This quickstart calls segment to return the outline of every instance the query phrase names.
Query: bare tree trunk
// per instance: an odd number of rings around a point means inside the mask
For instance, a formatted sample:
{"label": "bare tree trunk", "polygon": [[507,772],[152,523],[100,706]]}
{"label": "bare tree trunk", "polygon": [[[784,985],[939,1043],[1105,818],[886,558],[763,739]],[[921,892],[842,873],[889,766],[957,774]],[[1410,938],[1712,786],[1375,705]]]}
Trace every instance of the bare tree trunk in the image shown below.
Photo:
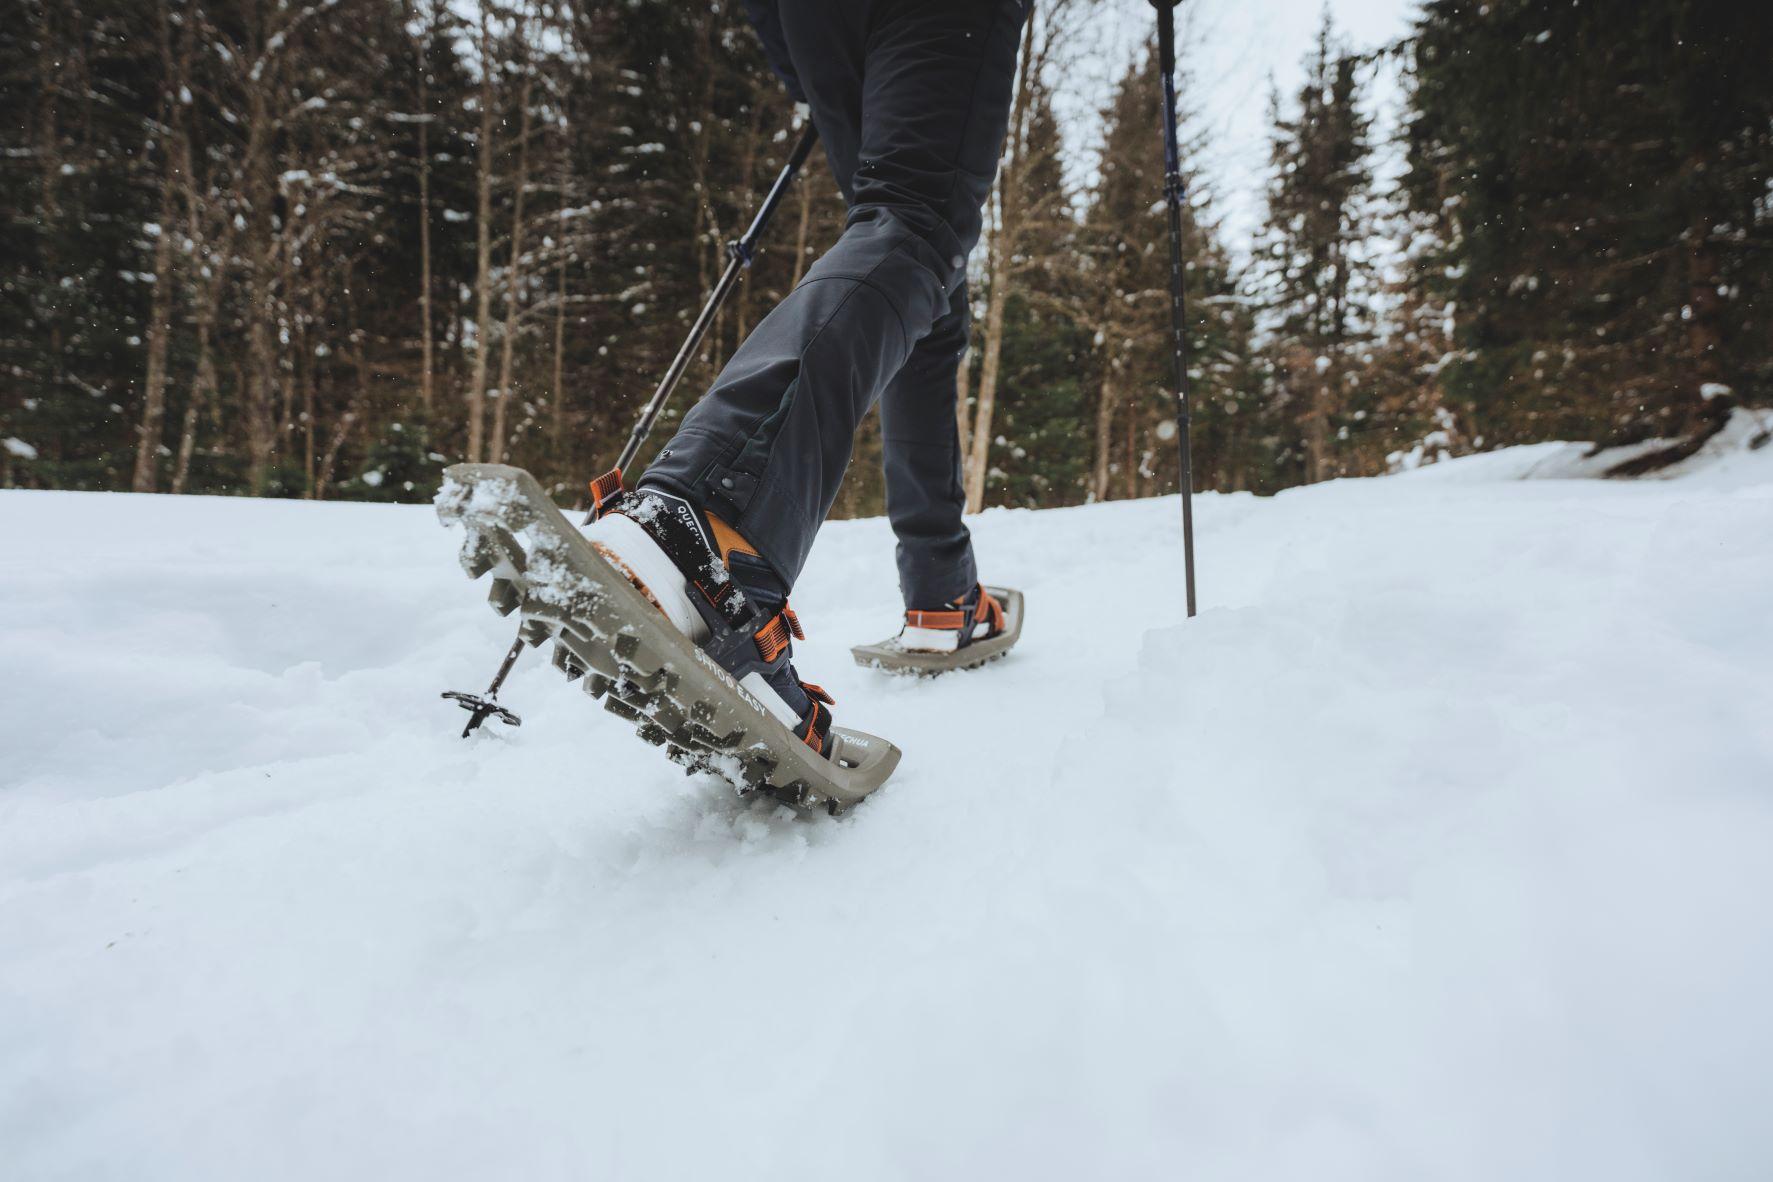
{"label": "bare tree trunk", "polygon": [[[37,77],[42,80],[35,135],[40,164],[37,219],[42,229],[39,262],[47,275],[59,273],[56,245],[62,210],[60,188],[63,163],[59,131],[60,102],[69,90],[62,76],[73,71],[72,55],[79,53],[79,37],[71,37],[72,45],[65,45],[53,20],[60,11],[55,5],[33,5],[39,49]],[[65,376],[65,355],[61,299],[57,299],[51,314],[46,352],[51,372],[51,389],[60,390]],[[6,483],[10,486],[11,478],[9,467]]]}
{"label": "bare tree trunk", "polygon": [[154,253],[154,283],[149,316],[144,397],[132,483],[134,492],[155,492],[162,440],[167,380],[167,358],[172,316],[173,278],[171,271],[173,226],[176,209],[178,155],[172,141],[178,136],[177,93],[182,84],[182,61],[173,52],[170,13],[165,0],[159,4],[159,38],[162,62],[166,73],[161,110],[161,123],[166,137],[157,240]]}
{"label": "bare tree trunk", "polygon": [[173,274],[171,268],[174,206],[172,194],[173,182],[170,172],[164,182],[160,213],[160,231],[156,241],[154,260],[155,280],[149,319],[144,399],[132,484],[133,492],[149,493],[156,490],[166,402],[168,344],[171,333]]}
{"label": "bare tree trunk", "polygon": [[420,388],[421,406],[429,430],[434,396],[434,329],[432,304],[433,286],[431,240],[430,159],[428,130],[431,117],[428,78],[428,52],[435,27],[435,7],[421,36],[418,66],[419,125],[418,130],[421,279],[420,303],[421,325],[421,375]]}
{"label": "bare tree trunk", "polygon": [[323,500],[332,478],[338,456],[358,417],[358,410],[353,406],[342,415],[329,440],[319,466],[311,499]]}
{"label": "bare tree trunk", "polygon": [[337,458],[353,427],[369,402],[370,386],[367,366],[360,345],[354,363],[357,380],[355,395],[336,425],[328,442],[313,487],[313,499],[323,500],[335,469]]}
{"label": "bare tree trunk", "polygon": [[559,138],[558,180],[560,211],[557,248],[557,274],[549,437],[549,455],[553,464],[560,468],[565,411],[564,360],[567,314],[567,264],[570,252],[568,245],[568,217],[571,169],[567,126],[564,113],[558,130]]}
{"label": "bare tree trunk", "polygon": [[312,500],[315,493],[316,471],[315,432],[316,404],[314,386],[315,379],[310,375],[309,380],[302,382],[303,410],[301,416],[303,431],[304,482],[306,497]]}
{"label": "bare tree trunk", "polygon": [[476,331],[475,354],[467,397],[468,431],[467,460],[480,463],[484,453],[485,416],[489,339],[491,324],[491,234],[493,177],[493,111],[492,52],[489,5],[482,5],[480,13],[481,35],[481,57],[480,116],[477,170],[477,216]]}
{"label": "bare tree trunk", "polygon": [[981,510],[990,452],[996,392],[1001,359],[1006,279],[1000,256],[1000,243],[1004,230],[1001,224],[993,235],[990,251],[991,286],[985,328],[985,346],[983,351],[975,417],[965,481],[967,511],[975,513]]}
{"label": "bare tree trunk", "polygon": [[61,157],[58,130],[59,101],[65,92],[61,76],[68,67],[60,37],[51,22],[55,5],[34,6],[39,22],[34,30],[39,42],[39,59],[36,75],[41,81],[35,141],[40,154],[39,213],[46,232],[58,221],[60,212],[59,191]]}
{"label": "bare tree trunk", "polygon": [[551,386],[550,454],[557,462],[563,433],[565,392],[564,385],[564,356],[567,300],[566,263],[563,255],[557,267],[556,309]]}
{"label": "bare tree trunk", "polygon": [[1307,363],[1313,368],[1306,380],[1310,383],[1305,435],[1306,455],[1306,483],[1315,483],[1326,479],[1328,467],[1327,408],[1329,397],[1323,374],[1315,373],[1316,359],[1311,357]]}
{"label": "bare tree trunk", "polygon": [[277,440],[275,353],[270,322],[273,312],[275,247],[271,222],[271,190],[269,152],[269,113],[264,84],[255,82],[249,100],[249,136],[244,167],[245,195],[249,210],[248,352],[246,402],[249,492],[255,496],[264,493]]}
{"label": "bare tree trunk", "polygon": [[[187,225],[198,244],[198,256],[210,270],[197,290],[195,311],[196,364],[190,393],[183,418],[170,492],[178,494],[185,492],[201,413],[211,407],[218,383],[214,351],[214,329],[217,321],[233,243],[234,224],[226,209],[206,210],[192,165],[190,138],[184,137],[180,143]],[[215,239],[209,237],[208,225],[216,226]],[[201,263],[193,269],[202,276],[204,268]]]}
{"label": "bare tree trunk", "polygon": [[279,297],[273,305],[278,312],[277,339],[282,348],[277,359],[278,381],[280,396],[277,428],[279,446],[294,432],[299,420],[296,408],[298,383],[302,380],[297,368],[304,356],[302,321],[293,255],[284,242],[274,242],[278,262],[277,281],[274,288]]}
{"label": "bare tree trunk", "polygon": [[[751,193],[761,130],[762,105],[755,105],[745,138],[740,175],[739,192]],[[741,282],[735,297],[735,327],[734,342],[735,348],[747,337],[750,313],[750,282]]]}
{"label": "bare tree trunk", "polygon": [[156,491],[158,465],[162,444],[167,378],[167,356],[171,322],[170,225],[163,221],[155,252],[155,289],[152,297],[147,346],[147,361],[142,418],[138,431],[138,444],[132,481],[132,491],[147,493]]}
{"label": "bare tree trunk", "polygon": [[1132,501],[1138,494],[1138,428],[1133,422],[1133,416],[1129,415],[1126,419],[1126,470],[1122,474],[1126,479],[1126,496]]}
{"label": "bare tree trunk", "polygon": [[1031,12],[1024,26],[1016,93],[1011,115],[1008,151],[996,186],[998,214],[988,250],[990,284],[975,422],[965,474],[967,512],[978,512],[982,506],[992,438],[992,425],[1001,359],[1004,310],[1008,295],[1010,261],[1015,255],[1014,243],[1020,227],[1017,176],[1027,145],[1027,116],[1030,104],[1030,75],[1036,19]]}
{"label": "bare tree trunk", "polygon": [[1105,368],[1099,392],[1096,421],[1095,460],[1091,484],[1091,499],[1097,503],[1108,499],[1113,422],[1117,393],[1112,378],[1112,359]]}
{"label": "bare tree trunk", "polygon": [[1714,231],[1707,218],[1699,217],[1689,228],[1684,258],[1688,308],[1692,311],[1686,322],[1685,344],[1691,385],[1696,398],[1684,403],[1677,424],[1680,434],[1705,440],[1722,428],[1735,401],[1733,383],[1726,381],[1719,357],[1724,338],[1722,323],[1726,299],[1720,277],[1720,254],[1712,240]]}
{"label": "bare tree trunk", "polygon": [[[498,396],[494,406],[490,459],[497,464],[504,461],[507,445],[508,406],[511,401],[514,351],[517,333],[517,310],[521,295],[524,276],[523,258],[524,210],[528,178],[531,119],[530,103],[533,73],[526,68],[519,95],[520,114],[519,157],[514,184],[512,229],[507,274],[505,314],[502,333]],[[527,34],[521,21],[517,30],[520,40]]]}
{"label": "bare tree trunk", "polygon": [[[705,118],[700,124],[692,153],[692,191],[698,195],[691,241],[696,244],[697,276],[697,292],[707,293],[713,285],[713,274],[719,273],[721,245],[717,211],[712,201],[709,169],[714,122]],[[700,47],[703,87],[697,106],[700,111],[714,110],[715,72],[710,65],[716,53],[714,46],[715,27],[713,21],[704,24],[704,37]],[[703,339],[701,356],[711,375],[719,370],[722,335],[728,308],[725,302],[716,312],[712,328]],[[710,271],[710,253],[714,260]],[[709,231],[703,234],[704,223]]]}
{"label": "bare tree trunk", "polygon": [[208,321],[200,319],[197,335],[198,358],[190,396],[185,410],[170,491],[175,494],[183,493],[187,485],[190,466],[194,453],[199,417],[214,394],[217,380],[212,341],[213,313]]}

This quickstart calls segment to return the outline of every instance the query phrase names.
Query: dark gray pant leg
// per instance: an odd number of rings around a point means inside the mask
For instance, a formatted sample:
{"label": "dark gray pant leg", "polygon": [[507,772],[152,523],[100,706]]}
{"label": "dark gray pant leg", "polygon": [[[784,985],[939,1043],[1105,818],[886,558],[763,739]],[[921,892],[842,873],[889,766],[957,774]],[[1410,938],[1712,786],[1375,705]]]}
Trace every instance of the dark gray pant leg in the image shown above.
{"label": "dark gray pant leg", "polygon": [[958,367],[968,342],[967,294],[964,282],[953,292],[948,313],[939,319],[882,393],[880,407],[888,516],[897,537],[897,562],[902,595],[907,608],[938,609],[964,595],[979,579],[964,515],[965,502],[956,409]]}
{"label": "dark gray pant leg", "polygon": [[858,422],[950,306],[980,231],[980,209],[990,189],[1007,122],[1023,8],[1017,0],[844,0],[781,0],[782,28],[823,138],[856,143],[856,165],[845,191],[854,204],[843,235],[791,294],[758,325],[643,478],[689,497],[732,522],[791,586],[842,482]]}
{"label": "dark gray pant leg", "polygon": [[791,587],[833,500],[850,459],[854,433],[863,415],[949,301],[943,278],[932,264],[928,245],[888,209],[852,219],[836,245],[814,265],[803,282],[759,323],[644,476],[644,481],[677,491],[732,523]]}

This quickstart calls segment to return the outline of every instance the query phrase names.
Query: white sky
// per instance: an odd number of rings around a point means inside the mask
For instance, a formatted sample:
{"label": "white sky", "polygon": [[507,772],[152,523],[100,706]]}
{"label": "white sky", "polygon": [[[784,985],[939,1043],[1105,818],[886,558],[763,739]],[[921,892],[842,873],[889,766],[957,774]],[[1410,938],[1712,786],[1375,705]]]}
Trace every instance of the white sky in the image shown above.
{"label": "white sky", "polygon": [[[1250,238],[1261,219],[1268,153],[1268,99],[1271,79],[1287,102],[1303,80],[1303,65],[1326,9],[1344,46],[1360,53],[1395,41],[1409,33],[1419,0],[1183,0],[1178,11],[1178,32],[1185,86],[1179,100],[1196,136],[1203,140],[1196,162],[1230,246],[1247,257]],[[1069,134],[1083,145],[1097,140],[1098,113],[1116,77],[1143,46],[1155,46],[1155,16],[1149,0],[1109,0],[1107,19],[1092,31],[1098,43],[1079,47],[1082,60],[1066,72],[1067,103],[1063,114]],[[1378,115],[1376,134],[1389,135],[1401,100],[1394,69],[1386,68],[1373,81],[1370,100]],[[1381,175],[1393,171],[1397,154],[1384,149],[1380,162]],[[1158,128],[1153,126],[1153,152],[1162,152]]]}

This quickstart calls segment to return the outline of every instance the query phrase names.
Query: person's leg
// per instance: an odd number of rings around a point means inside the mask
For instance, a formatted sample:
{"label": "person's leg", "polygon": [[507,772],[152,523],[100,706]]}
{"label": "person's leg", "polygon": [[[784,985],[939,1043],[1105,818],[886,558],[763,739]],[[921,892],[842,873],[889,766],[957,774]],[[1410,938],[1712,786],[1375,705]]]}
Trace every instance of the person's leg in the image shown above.
{"label": "person's leg", "polygon": [[980,234],[980,210],[992,181],[1007,122],[1022,9],[1017,0],[876,0],[875,4],[781,0],[783,30],[823,137],[828,122],[841,143],[843,112],[859,110],[861,134],[847,192],[854,204],[843,235],[746,340],[642,480],[679,493],[732,524],[791,587],[847,469],[857,423],[949,307],[964,278],[965,259]]}
{"label": "person's leg", "polygon": [[956,410],[958,368],[968,341],[967,291],[964,282],[955,289],[948,313],[938,320],[882,394],[880,406],[888,515],[897,538],[897,561],[902,595],[907,608],[936,609],[961,598],[979,581],[969,533],[963,519],[965,503]]}

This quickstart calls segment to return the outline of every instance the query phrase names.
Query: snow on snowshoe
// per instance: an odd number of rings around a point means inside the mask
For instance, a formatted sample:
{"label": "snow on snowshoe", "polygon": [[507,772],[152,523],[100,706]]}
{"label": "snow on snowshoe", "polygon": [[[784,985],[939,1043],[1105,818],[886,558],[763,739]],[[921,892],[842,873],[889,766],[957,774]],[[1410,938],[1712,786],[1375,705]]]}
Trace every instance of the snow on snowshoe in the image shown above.
{"label": "snow on snowshoe", "polygon": [[1024,596],[1014,589],[978,586],[964,598],[935,610],[907,610],[901,633],[880,643],[852,647],[852,654],[858,665],[899,673],[930,676],[945,672],[975,668],[1006,655],[1019,639],[1024,615]]}
{"label": "snow on snowshoe", "polygon": [[[668,555],[616,535],[641,525],[623,509],[657,510],[660,501],[625,506],[616,473],[593,486],[599,520],[590,537],[569,523],[529,472],[500,464],[460,464],[449,468],[435,504],[441,521],[465,526],[461,562],[471,578],[491,575],[489,602],[501,615],[520,614],[520,636],[532,646],[553,639],[553,664],[614,713],[634,723],[639,734],[689,770],[715,772],[743,793],[764,792],[802,808],[821,804],[837,814],[881,786],[894,770],[902,752],[883,738],[831,725],[827,694],[797,677],[787,663],[788,638],[799,626],[785,602],[771,614],[750,602],[718,557],[698,567],[681,552]],[[690,509],[679,530],[703,524]]]}

